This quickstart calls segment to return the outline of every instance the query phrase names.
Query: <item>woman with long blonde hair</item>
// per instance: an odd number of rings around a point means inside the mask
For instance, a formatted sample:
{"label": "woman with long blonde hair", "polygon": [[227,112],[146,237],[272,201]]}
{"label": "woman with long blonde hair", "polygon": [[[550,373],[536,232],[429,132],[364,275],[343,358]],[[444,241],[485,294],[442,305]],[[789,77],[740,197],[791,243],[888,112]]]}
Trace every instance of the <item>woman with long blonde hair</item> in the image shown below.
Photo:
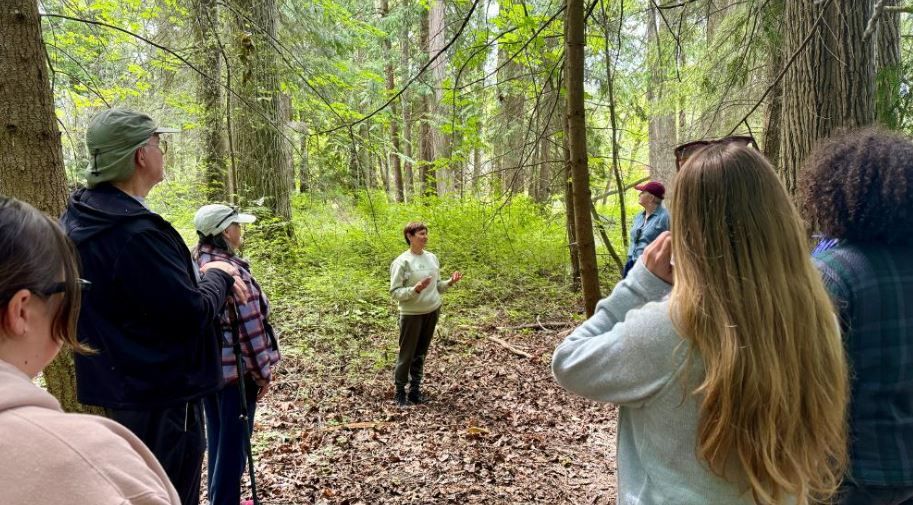
{"label": "woman with long blonde hair", "polygon": [[748,140],[733,138],[684,146],[677,151],[680,169],[672,195],[672,227],[649,246],[629,275],[597,307],[597,312],[558,347],[553,358],[553,374],[563,387],[588,398],[619,405],[618,448],[619,504],[795,503],[804,504],[828,500],[838,487],[846,464],[847,367],[836,319],[828,295],[808,255],[804,229],[789,197],[767,161]]}

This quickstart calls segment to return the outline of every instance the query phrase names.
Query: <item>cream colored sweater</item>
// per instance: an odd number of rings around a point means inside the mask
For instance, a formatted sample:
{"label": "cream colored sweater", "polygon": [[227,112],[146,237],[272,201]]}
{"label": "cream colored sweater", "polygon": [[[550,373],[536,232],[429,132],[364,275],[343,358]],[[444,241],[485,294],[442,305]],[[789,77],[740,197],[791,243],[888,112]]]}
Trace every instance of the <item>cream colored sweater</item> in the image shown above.
{"label": "cream colored sweater", "polygon": [[[450,281],[440,281],[440,268],[439,263],[435,255],[427,250],[417,255],[407,250],[393,261],[390,268],[390,291],[393,298],[399,302],[399,310],[402,315],[418,315],[430,313],[439,308],[442,303],[441,294],[450,288]],[[433,277],[431,283],[418,294],[414,288],[415,284],[429,276]]]}

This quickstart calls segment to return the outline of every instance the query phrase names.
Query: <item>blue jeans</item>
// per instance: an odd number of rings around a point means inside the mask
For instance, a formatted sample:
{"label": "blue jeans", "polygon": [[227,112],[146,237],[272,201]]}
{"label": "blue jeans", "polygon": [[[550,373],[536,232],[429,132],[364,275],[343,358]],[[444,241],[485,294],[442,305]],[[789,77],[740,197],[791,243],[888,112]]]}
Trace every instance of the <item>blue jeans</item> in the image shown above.
{"label": "blue jeans", "polygon": [[[222,390],[204,399],[204,406],[206,417],[208,457],[208,494],[210,505],[238,505],[241,500],[241,479],[247,463],[247,455],[244,439],[247,435],[240,417],[240,390],[238,382],[225,385]],[[249,429],[253,431],[256,396],[259,388],[249,375],[245,377]]]}

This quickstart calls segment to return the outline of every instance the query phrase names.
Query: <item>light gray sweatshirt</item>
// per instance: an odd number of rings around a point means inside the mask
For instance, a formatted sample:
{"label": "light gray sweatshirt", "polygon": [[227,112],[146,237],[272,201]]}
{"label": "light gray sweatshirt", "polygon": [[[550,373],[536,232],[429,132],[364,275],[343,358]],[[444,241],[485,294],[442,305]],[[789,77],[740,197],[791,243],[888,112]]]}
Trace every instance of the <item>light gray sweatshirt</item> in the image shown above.
{"label": "light gray sweatshirt", "polygon": [[637,262],[627,278],[618,284],[608,297],[598,303],[595,314],[563,341],[554,352],[552,367],[555,378],[564,388],[587,398],[618,405],[617,451],[618,505],[651,505],[655,504],[698,505],[716,504],[727,505],[754,503],[746,483],[734,484],[712,474],[704,461],[698,459],[696,452],[699,398],[689,394],[704,378],[704,368],[698,356],[692,362],[685,385],[684,380],[690,346],[676,331],[670,318],[668,296],[671,286],[648,271],[642,262]]}

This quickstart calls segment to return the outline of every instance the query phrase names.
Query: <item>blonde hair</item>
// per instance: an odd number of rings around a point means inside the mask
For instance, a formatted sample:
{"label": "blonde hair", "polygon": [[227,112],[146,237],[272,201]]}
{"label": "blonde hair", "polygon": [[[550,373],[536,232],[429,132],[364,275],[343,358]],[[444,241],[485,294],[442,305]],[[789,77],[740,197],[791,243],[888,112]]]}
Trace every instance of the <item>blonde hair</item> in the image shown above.
{"label": "blonde hair", "polygon": [[819,275],[810,260],[803,226],[794,206],[767,160],[754,149],[729,143],[708,146],[685,164],[677,178],[671,205],[674,265],[674,285],[670,302],[673,321],[680,334],[692,344],[692,359],[702,359],[706,375],[693,393],[699,397],[700,409],[696,451],[715,474],[747,483],[757,503],[777,505],[793,495],[799,505],[826,499],[836,492],[847,463],[847,436],[848,370],[835,313]]}

